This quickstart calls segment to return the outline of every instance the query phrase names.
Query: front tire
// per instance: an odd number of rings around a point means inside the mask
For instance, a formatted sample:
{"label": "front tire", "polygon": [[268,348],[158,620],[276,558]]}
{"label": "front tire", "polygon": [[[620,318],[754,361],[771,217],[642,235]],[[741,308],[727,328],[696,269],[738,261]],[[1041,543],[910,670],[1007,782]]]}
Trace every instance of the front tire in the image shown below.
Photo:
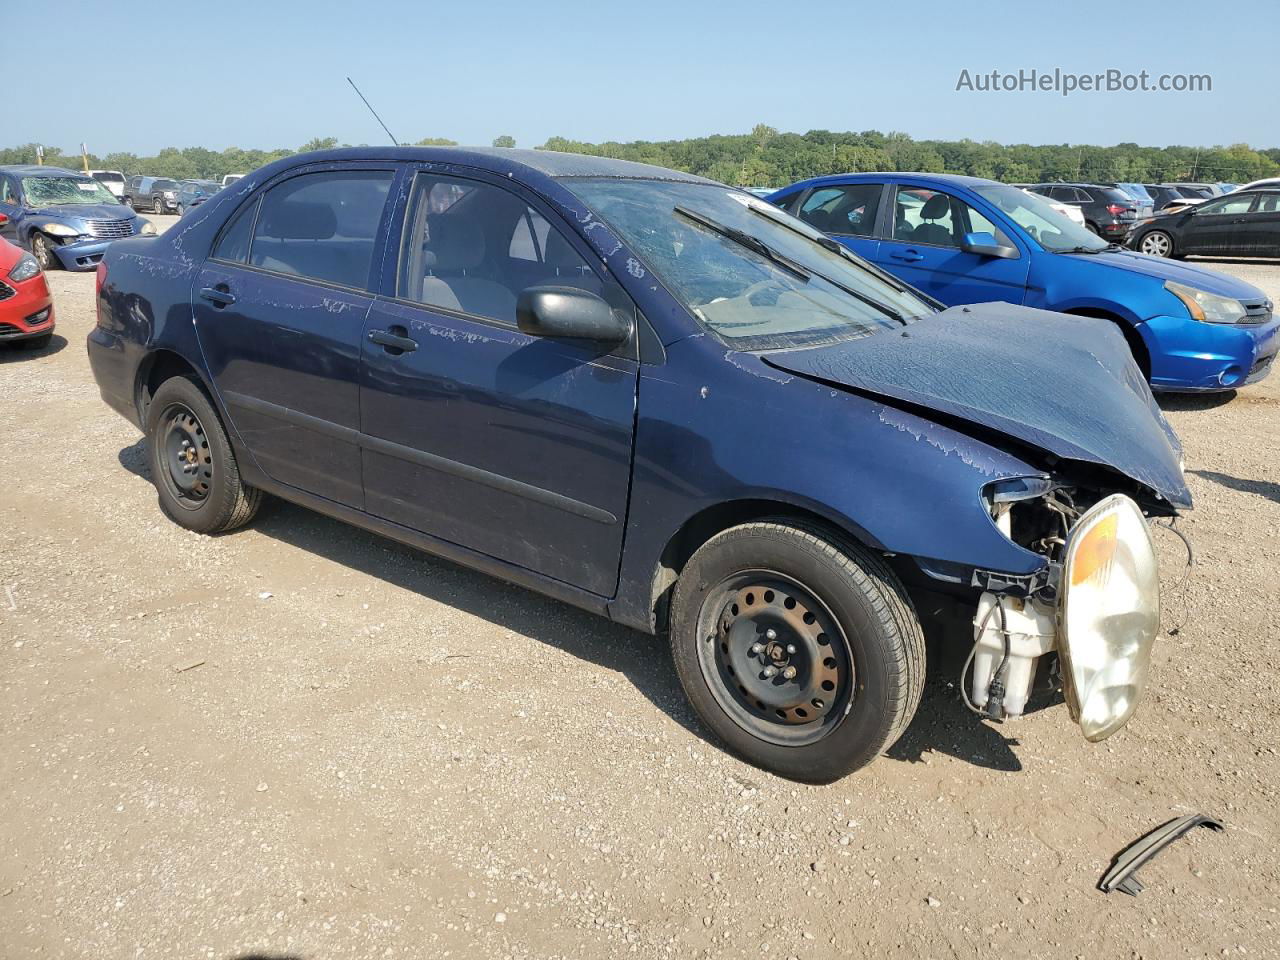
{"label": "front tire", "polygon": [[189,530],[209,534],[229,531],[250,521],[260,506],[262,491],[243,485],[232,448],[215,409],[198,383],[184,376],[165,381],[155,392],[147,409],[147,430],[151,476],[159,496],[160,507],[171,520]]}
{"label": "front tire", "polygon": [[31,248],[33,256],[42,270],[46,272],[57,268],[60,264],[53,250],[54,242],[45,234],[36,232],[31,235]]}
{"label": "front tire", "polygon": [[1139,251],[1145,254],[1162,257],[1172,257],[1174,248],[1172,237],[1166,232],[1159,230],[1153,230],[1144,235],[1139,243]]}
{"label": "front tire", "polygon": [[163,199],[160,197],[155,197],[153,205],[153,213],[157,215],[162,215],[165,211]]}
{"label": "front tire", "polygon": [[677,582],[672,601],[670,638],[675,665],[684,690],[699,717],[738,757],[783,776],[806,782],[830,782],[867,764],[899,739],[919,704],[925,673],[924,641],[920,623],[900,581],[882,560],[838,534],[801,521],[773,520],[740,525],[716,535],[692,556]]}

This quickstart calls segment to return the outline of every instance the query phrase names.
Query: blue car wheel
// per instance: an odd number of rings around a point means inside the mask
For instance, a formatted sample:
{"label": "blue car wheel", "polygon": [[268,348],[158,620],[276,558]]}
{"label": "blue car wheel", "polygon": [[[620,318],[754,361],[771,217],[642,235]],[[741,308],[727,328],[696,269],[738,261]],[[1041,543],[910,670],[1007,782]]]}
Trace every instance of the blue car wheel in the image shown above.
{"label": "blue car wheel", "polygon": [[57,268],[60,264],[53,250],[54,241],[40,231],[31,233],[30,242],[32,253],[37,262],[42,270],[47,271]]}

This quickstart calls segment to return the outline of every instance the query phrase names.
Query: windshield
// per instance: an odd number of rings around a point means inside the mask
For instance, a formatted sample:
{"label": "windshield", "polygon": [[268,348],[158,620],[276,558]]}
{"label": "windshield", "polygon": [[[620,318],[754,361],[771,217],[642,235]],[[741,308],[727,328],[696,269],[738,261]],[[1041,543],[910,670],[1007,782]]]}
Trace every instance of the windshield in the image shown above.
{"label": "windshield", "polygon": [[23,192],[29,205],[36,207],[61,204],[117,204],[119,199],[98,181],[90,178],[56,177],[27,177],[22,179]]}
{"label": "windshield", "polygon": [[720,185],[643,180],[587,179],[565,183],[598,215],[607,222],[708,329],[736,348],[748,350],[806,346],[866,336],[934,312],[934,307],[891,279],[885,279],[844,254],[824,248],[822,234],[756,197]]}
{"label": "windshield", "polygon": [[1080,224],[1055,211],[1043,197],[1011,186],[993,183],[972,187],[974,191],[999,208],[1043,248],[1050,252],[1094,252],[1107,249],[1109,244]]}

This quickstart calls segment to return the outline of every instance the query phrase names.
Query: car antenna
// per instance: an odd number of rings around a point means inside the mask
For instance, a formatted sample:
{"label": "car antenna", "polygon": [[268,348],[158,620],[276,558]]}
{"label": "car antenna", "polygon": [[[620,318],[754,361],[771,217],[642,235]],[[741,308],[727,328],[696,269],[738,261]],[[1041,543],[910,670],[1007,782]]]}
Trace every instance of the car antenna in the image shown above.
{"label": "car antenna", "polygon": [[346,79],[387,134],[393,144],[398,147],[399,143],[363,94],[356,85],[349,75]]}

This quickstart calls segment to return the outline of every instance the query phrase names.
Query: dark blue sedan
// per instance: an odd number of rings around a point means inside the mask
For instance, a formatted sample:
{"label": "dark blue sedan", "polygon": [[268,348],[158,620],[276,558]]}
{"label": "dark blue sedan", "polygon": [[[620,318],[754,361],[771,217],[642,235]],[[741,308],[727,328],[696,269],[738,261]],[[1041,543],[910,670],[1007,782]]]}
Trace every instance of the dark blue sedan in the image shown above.
{"label": "dark blue sedan", "polygon": [[1257,382],[1268,374],[1280,347],[1280,323],[1266,294],[1250,284],[1223,273],[1125,250],[1055,212],[1044,200],[1025,190],[979,178],[929,174],[867,173],[823,177],[786,186],[768,199],[910,284],[948,305],[1001,301],[1111,320],[1124,336],[1135,359],[1153,387],[1164,390],[1222,391]]}
{"label": "dark blue sedan", "polygon": [[919,610],[955,609],[974,639],[962,683],[973,711],[990,719],[1022,714],[1044,658],[1059,660],[1070,712],[1090,741],[1109,736],[1129,719],[1141,698],[1159,617],[1159,589],[1147,520],[1190,507],[1177,443],[1114,324],[1002,304],[946,310],[775,207],[742,191],[675,171],[601,158],[509,149],[355,148],[290,157],[256,171],[186,214],[182,230],[113,245],[98,273],[98,325],[88,338],[89,357],[104,400],[146,433],[161,510],[186,529],[213,534],[247,523],[269,493],[649,632],[668,632],[678,675],[699,717],[738,755],[794,779],[828,781],[873,760],[901,735],[921,699],[926,656]]}
{"label": "dark blue sedan", "polygon": [[42,269],[94,270],[108,247],[116,239],[155,233],[154,225],[138,216],[96,179],[69,170],[37,166],[0,166],[0,237],[31,251]]}

